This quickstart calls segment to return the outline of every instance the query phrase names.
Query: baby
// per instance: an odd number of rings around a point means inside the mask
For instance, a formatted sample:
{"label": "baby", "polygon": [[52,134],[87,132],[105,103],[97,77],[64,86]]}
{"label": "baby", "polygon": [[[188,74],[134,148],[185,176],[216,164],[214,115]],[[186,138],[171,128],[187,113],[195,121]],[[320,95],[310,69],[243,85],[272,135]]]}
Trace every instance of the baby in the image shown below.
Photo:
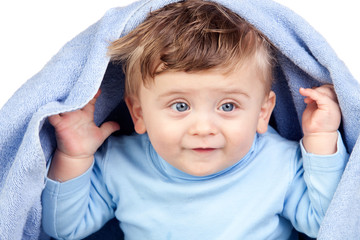
{"label": "baby", "polygon": [[43,196],[43,225],[46,232],[55,238],[70,239],[82,238],[98,230],[109,220],[116,216],[127,239],[287,239],[296,237],[296,230],[315,237],[341,176],[348,156],[338,131],[341,119],[341,114],[333,88],[327,85],[312,89],[299,89],[307,105],[302,117],[303,139],[298,143],[282,138],[268,123],[276,101],[275,93],[271,89],[275,50],[266,38],[255,28],[227,8],[212,2],[196,0],[190,0],[171,4],[151,13],[145,21],[127,35],[112,43],[108,51],[112,61],[122,64],[126,75],[125,100],[131,115],[136,133],[131,136],[108,137],[120,127],[116,122],[107,122],[98,127],[93,120],[96,99],[100,92],[82,110],[51,116],[49,120],[56,130],[57,148],[51,163]]}

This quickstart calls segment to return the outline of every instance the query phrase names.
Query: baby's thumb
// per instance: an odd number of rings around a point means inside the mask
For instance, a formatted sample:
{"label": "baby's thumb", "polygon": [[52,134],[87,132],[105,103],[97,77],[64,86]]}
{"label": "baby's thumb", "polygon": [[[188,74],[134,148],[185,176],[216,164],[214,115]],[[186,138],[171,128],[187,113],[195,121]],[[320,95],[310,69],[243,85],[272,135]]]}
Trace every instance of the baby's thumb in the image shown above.
{"label": "baby's thumb", "polygon": [[116,122],[112,121],[108,121],[110,122],[106,122],[101,125],[100,128],[102,132],[104,140],[110,136],[110,135],[116,131],[118,131],[120,129],[120,125]]}

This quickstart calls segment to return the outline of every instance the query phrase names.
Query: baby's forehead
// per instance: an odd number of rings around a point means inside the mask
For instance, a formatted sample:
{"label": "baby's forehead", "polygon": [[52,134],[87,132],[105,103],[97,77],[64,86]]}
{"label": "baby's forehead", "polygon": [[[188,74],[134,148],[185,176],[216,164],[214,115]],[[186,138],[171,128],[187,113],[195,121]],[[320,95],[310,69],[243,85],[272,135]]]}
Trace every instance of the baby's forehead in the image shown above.
{"label": "baby's forehead", "polygon": [[[231,78],[239,82],[243,82],[248,79],[254,83],[258,81],[266,86],[272,86],[272,77],[269,72],[267,68],[265,68],[258,63],[255,58],[250,58],[246,60],[242,59],[241,61],[235,62],[231,65],[221,65],[213,67],[208,69],[196,70],[191,70],[189,71],[180,69],[180,70],[167,69],[161,65],[159,67],[154,77],[149,77],[143,81],[145,84],[154,83],[158,76],[165,75],[169,78],[170,82],[172,77],[177,76],[194,76],[194,81],[199,80],[197,76],[206,75],[211,76],[215,76],[219,82],[220,81]],[[206,79],[202,79],[202,81],[206,81]]]}
{"label": "baby's forehead", "polygon": [[143,84],[147,87],[150,87],[154,85],[159,86],[163,85],[172,88],[181,90],[181,88],[185,89],[189,88],[190,89],[194,87],[196,90],[201,91],[201,89],[211,89],[212,86],[219,87],[219,90],[230,92],[240,91],[244,86],[251,85],[256,85],[260,90],[268,85],[262,78],[262,74],[258,74],[259,72],[257,67],[253,65],[248,66],[238,67],[231,70],[227,68],[214,68],[205,70],[197,71],[171,70],[165,70],[155,76]]}

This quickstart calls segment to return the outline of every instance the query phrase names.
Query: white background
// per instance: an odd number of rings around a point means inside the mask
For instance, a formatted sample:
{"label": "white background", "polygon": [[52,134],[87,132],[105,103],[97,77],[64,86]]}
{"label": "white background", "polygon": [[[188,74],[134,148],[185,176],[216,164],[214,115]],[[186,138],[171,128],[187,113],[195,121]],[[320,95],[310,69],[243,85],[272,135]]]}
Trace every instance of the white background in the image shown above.
{"label": "white background", "polygon": [[[109,8],[128,5],[136,0],[16,0],[9,0],[0,2],[0,108],[24,82],[39,71],[54,54],[68,41],[102,17]],[[360,31],[358,25],[360,21],[360,4],[355,0],[275,0],[289,7],[302,16],[309,22],[328,40],[339,56],[346,64],[357,80],[360,80],[360,63],[358,59],[360,55]]]}

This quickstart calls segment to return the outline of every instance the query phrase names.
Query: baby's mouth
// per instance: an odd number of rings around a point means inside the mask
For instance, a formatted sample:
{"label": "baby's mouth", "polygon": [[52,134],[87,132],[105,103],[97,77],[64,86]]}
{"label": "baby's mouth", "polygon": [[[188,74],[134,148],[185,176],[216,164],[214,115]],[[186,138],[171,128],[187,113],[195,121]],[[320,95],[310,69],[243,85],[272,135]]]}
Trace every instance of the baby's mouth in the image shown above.
{"label": "baby's mouth", "polygon": [[192,150],[199,153],[210,153],[216,150],[216,148],[193,148]]}

